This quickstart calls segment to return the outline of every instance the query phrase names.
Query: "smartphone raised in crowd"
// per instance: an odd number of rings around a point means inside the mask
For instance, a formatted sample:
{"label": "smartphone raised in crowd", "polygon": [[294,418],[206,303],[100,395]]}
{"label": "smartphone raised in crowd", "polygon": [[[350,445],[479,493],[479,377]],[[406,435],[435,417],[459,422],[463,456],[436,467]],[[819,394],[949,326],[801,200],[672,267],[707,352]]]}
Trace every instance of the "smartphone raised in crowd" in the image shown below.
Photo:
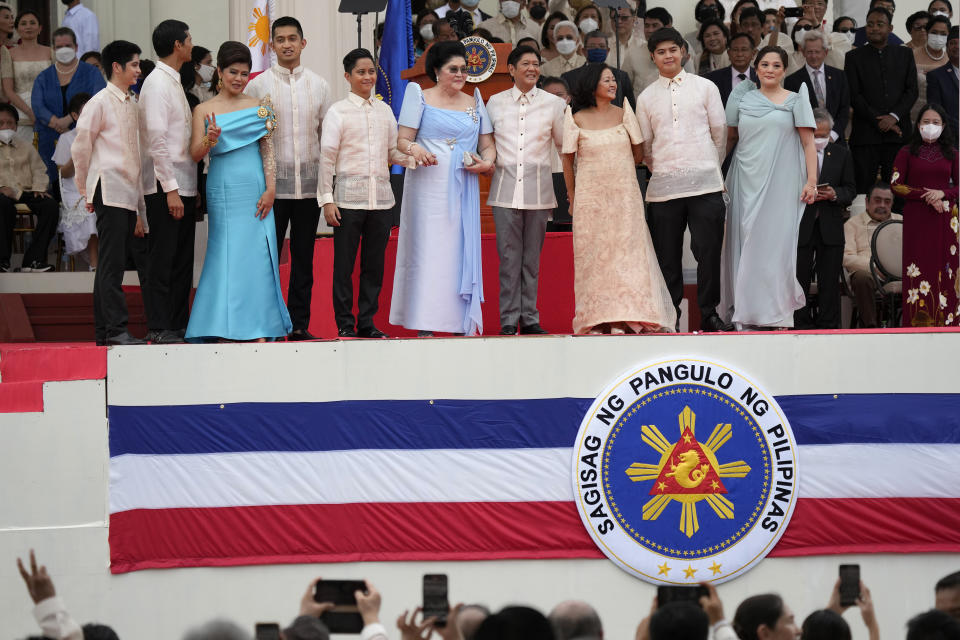
{"label": "smartphone raised in crowd", "polygon": [[710,596],[707,588],[701,585],[689,586],[667,586],[663,585],[658,587],[657,592],[657,603],[658,609],[671,602],[691,602],[700,607],[700,598],[704,596]]}
{"label": "smartphone raised in crowd", "polygon": [[860,568],[858,564],[842,564],[839,567],[840,587],[839,585],[840,605],[845,607],[855,605],[860,596]]}
{"label": "smartphone raised in crowd", "polygon": [[449,611],[448,592],[448,579],[446,574],[424,574],[423,579],[423,595],[422,614],[424,619],[432,617],[436,618],[435,626],[443,628],[446,624],[447,615]]}
{"label": "smartphone raised in crowd", "polygon": [[358,609],[355,595],[356,591],[366,592],[366,583],[361,580],[320,580],[316,585],[314,596],[314,602],[331,602],[336,606],[332,609],[325,612],[320,618],[332,633],[351,634],[360,634],[364,625]]}
{"label": "smartphone raised in crowd", "polygon": [[803,11],[802,7],[784,7],[784,17],[789,18],[799,18],[803,17]]}
{"label": "smartphone raised in crowd", "polygon": [[275,623],[256,623],[255,628],[255,640],[280,640],[281,637],[279,624]]}

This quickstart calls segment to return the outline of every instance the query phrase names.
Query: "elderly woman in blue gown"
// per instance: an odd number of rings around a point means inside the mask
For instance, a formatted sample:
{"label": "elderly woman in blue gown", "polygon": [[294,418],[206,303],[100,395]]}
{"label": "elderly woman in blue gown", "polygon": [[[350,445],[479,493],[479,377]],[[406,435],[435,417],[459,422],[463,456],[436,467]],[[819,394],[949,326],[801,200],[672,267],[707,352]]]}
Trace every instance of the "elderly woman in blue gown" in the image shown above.
{"label": "elderly woman in blue gown", "polygon": [[752,82],[741,82],[729,97],[726,109],[728,124],[738,141],[726,182],[730,200],[722,266],[722,294],[720,316],[735,323],[737,330],[793,327],[794,311],[805,306],[805,295],[796,279],[796,261],[799,224],[806,205],[814,201],[817,191],[818,159],[813,137],[815,123],[805,84],[797,94],[784,89],[781,84],[787,64],[787,53],[779,47],[765,47],[758,53],[754,64],[760,84],[759,90]]}
{"label": "elderly woman in blue gown", "polygon": [[461,42],[439,42],[428,49],[425,66],[428,77],[438,84],[425,90],[415,83],[408,83],[399,119],[398,150],[416,158],[418,168],[405,176],[396,266],[390,314],[390,323],[417,330],[422,337],[437,331],[455,334],[473,335],[482,333],[481,303],[483,299],[482,287],[478,175],[492,170],[496,156],[491,124],[478,90],[471,96],[462,92],[466,77],[466,52]]}

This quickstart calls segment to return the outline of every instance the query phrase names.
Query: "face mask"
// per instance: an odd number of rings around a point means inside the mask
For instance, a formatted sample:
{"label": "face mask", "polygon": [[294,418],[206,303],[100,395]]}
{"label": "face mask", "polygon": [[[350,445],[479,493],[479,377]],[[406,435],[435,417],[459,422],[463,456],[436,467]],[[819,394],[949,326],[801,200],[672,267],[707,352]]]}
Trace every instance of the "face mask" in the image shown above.
{"label": "face mask", "polygon": [[545,6],[537,4],[530,7],[529,12],[530,16],[535,20],[542,20],[546,16],[547,10]]}
{"label": "face mask", "polygon": [[822,151],[827,145],[830,141],[830,137],[822,138],[815,137],[814,140],[817,151]]}
{"label": "face mask", "polygon": [[847,39],[852,46],[856,36],[855,31],[851,30],[843,34]]}
{"label": "face mask", "polygon": [[11,129],[4,129],[0,131],[0,142],[10,145],[16,134],[16,131]]}
{"label": "face mask", "polygon": [[598,22],[592,18],[586,18],[579,23],[580,30],[584,34],[588,34],[592,32],[597,30],[599,26]]}
{"label": "face mask", "polygon": [[803,37],[806,31],[800,30],[795,32],[793,37],[794,41],[798,47],[803,47]]}
{"label": "face mask", "polygon": [[577,46],[577,41],[571,40],[563,39],[565,40],[558,40],[556,43],[556,49],[561,55],[568,56],[572,54],[576,50]]}
{"label": "face mask", "polygon": [[944,11],[940,10],[939,10],[932,13],[933,16],[941,16],[945,17],[949,19],[950,17],[948,13]]}
{"label": "face mask", "polygon": [[501,13],[508,19],[512,19],[518,16],[521,8],[520,3],[514,0],[504,0],[500,6]]}
{"label": "face mask", "polygon": [[62,47],[55,50],[55,59],[62,64],[66,64],[72,62],[76,57],[76,50],[71,47]]}
{"label": "face mask", "polygon": [[212,80],[215,70],[214,66],[201,64],[197,72],[201,78],[203,82],[208,83]]}
{"label": "face mask", "polygon": [[428,23],[421,26],[419,32],[424,41],[432,41],[434,38],[433,23]]}
{"label": "face mask", "polygon": [[935,51],[939,51],[943,50],[947,43],[948,36],[944,34],[928,34],[927,39],[927,44],[928,48]]}
{"label": "face mask", "polygon": [[597,63],[604,62],[606,59],[608,54],[608,50],[604,49],[590,49],[586,51],[586,57],[588,62],[593,63]]}
{"label": "face mask", "polygon": [[471,9],[476,8],[480,0],[461,0],[461,5],[466,8]]}
{"label": "face mask", "polygon": [[937,140],[940,136],[943,130],[942,125],[930,124],[925,124],[920,127],[920,132],[922,137],[925,141],[932,142]]}

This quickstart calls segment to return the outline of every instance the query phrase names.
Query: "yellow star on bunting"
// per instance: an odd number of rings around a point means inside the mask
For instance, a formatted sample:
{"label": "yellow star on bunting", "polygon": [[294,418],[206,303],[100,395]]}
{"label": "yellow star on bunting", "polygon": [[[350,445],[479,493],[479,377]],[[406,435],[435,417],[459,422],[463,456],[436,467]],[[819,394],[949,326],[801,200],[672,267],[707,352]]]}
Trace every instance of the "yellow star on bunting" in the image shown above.
{"label": "yellow star on bunting", "polygon": [[693,578],[696,572],[696,569],[692,568],[692,566],[688,564],[688,568],[684,569],[685,577],[687,578]]}
{"label": "yellow star on bunting", "polygon": [[715,560],[712,565],[708,568],[713,572],[713,575],[718,575],[721,571],[721,566],[723,565],[717,564]]}
{"label": "yellow star on bunting", "polygon": [[666,562],[665,561],[663,565],[658,565],[658,569],[659,569],[658,575],[661,575],[668,576],[669,572],[671,568],[668,566]]}

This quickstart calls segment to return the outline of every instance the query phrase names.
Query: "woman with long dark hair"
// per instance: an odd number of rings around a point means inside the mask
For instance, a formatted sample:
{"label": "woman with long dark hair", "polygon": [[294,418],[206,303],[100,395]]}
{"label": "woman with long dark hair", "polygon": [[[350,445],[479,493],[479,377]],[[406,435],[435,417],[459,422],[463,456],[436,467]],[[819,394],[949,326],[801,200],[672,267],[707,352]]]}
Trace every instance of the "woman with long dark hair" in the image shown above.
{"label": "woman with long dark hair", "polygon": [[937,104],[925,104],[921,109],[909,144],[899,151],[894,161],[891,184],[895,194],[905,199],[903,239],[903,326],[957,326],[960,313],[958,298],[960,291],[960,229],[957,204],[958,153],[950,143],[946,127],[950,126],[945,111]]}
{"label": "woman with long dark hair", "polygon": [[747,598],[737,608],[732,624],[737,635],[740,640],[795,640],[801,633],[791,609],[785,604],[780,596],[775,594],[762,594]]}

